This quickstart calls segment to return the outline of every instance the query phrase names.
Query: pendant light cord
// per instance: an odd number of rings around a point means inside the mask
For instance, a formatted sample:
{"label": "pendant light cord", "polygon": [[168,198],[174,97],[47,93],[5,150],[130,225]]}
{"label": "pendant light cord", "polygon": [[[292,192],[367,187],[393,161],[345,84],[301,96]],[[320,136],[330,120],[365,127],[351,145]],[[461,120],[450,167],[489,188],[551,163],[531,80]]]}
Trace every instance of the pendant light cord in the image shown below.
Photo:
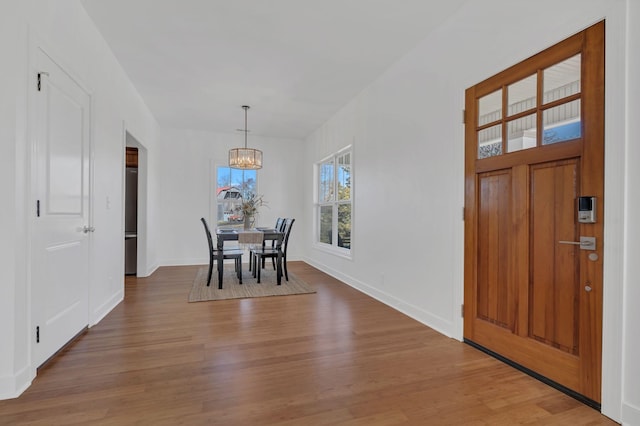
{"label": "pendant light cord", "polygon": [[247,146],[247,136],[248,132],[247,117],[247,112],[250,107],[246,105],[242,107],[244,109],[245,113],[245,131],[244,129],[245,137],[245,145],[244,147],[246,150]]}

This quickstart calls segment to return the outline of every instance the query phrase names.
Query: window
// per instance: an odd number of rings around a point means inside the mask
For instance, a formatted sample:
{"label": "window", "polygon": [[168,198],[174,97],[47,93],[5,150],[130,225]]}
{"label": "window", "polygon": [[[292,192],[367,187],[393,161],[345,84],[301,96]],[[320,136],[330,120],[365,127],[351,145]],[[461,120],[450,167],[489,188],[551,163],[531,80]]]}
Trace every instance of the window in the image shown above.
{"label": "window", "polygon": [[216,221],[218,226],[223,225],[240,225],[243,220],[242,214],[239,210],[242,202],[249,194],[256,194],[257,174],[257,170],[243,170],[231,168],[227,166],[218,166],[216,169],[216,200],[217,210]]}
{"label": "window", "polygon": [[581,75],[582,53],[577,53],[557,63],[543,64],[526,77],[516,81],[500,81],[500,88],[477,98],[477,158],[482,159],[557,143],[579,140],[582,136],[581,99]]}
{"label": "window", "polygon": [[345,254],[349,254],[351,247],[351,231],[353,202],[352,197],[352,185],[353,181],[352,164],[352,153],[350,148],[347,148],[316,164],[317,195],[316,204],[316,242],[329,248],[333,248]]}

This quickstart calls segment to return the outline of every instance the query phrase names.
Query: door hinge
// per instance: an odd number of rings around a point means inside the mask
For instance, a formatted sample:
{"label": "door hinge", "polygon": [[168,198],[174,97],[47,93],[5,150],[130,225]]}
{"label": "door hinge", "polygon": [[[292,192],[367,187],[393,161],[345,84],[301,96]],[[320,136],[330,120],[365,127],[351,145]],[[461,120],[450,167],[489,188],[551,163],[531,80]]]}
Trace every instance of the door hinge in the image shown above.
{"label": "door hinge", "polygon": [[36,343],[39,343],[40,341],[40,329],[38,325],[36,328]]}
{"label": "door hinge", "polygon": [[41,79],[42,75],[44,75],[48,76],[50,74],[47,72],[39,72],[37,75],[37,91],[41,91]]}
{"label": "door hinge", "polygon": [[40,217],[40,200],[37,200],[36,205],[36,213],[37,217]]}
{"label": "door hinge", "polygon": [[466,124],[466,111],[464,108],[462,111],[462,124]]}
{"label": "door hinge", "polygon": [[461,304],[461,317],[464,318],[464,304]]}

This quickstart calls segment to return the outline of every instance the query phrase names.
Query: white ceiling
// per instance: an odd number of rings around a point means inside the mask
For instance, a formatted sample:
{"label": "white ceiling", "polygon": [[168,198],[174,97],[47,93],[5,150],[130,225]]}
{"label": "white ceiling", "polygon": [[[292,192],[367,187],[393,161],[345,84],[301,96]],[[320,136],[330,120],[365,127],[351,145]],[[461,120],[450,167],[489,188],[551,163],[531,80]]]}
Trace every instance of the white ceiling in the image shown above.
{"label": "white ceiling", "polygon": [[310,134],[444,21],[466,0],[83,0],[83,5],[161,126],[219,132],[234,132],[245,125],[242,105],[251,105],[248,115],[249,129],[256,135],[290,138],[303,138]]}

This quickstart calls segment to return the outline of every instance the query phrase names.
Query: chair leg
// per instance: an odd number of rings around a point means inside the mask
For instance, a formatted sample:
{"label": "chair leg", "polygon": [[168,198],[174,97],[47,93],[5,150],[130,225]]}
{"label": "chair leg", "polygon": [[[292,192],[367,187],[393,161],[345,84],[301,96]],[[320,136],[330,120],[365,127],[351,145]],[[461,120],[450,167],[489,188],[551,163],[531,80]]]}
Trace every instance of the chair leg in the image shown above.
{"label": "chair leg", "polygon": [[213,264],[214,262],[213,255],[210,255],[210,260],[209,264],[207,282],[207,286],[210,286],[210,283],[212,275]]}
{"label": "chair leg", "polygon": [[239,257],[240,258],[236,258],[236,262],[237,274],[239,280],[239,284],[243,284],[242,277],[242,269],[241,258]]}
{"label": "chair leg", "polygon": [[282,260],[283,262],[284,269],[284,273],[286,281],[289,281],[288,277],[287,262],[286,255],[284,255]]}

